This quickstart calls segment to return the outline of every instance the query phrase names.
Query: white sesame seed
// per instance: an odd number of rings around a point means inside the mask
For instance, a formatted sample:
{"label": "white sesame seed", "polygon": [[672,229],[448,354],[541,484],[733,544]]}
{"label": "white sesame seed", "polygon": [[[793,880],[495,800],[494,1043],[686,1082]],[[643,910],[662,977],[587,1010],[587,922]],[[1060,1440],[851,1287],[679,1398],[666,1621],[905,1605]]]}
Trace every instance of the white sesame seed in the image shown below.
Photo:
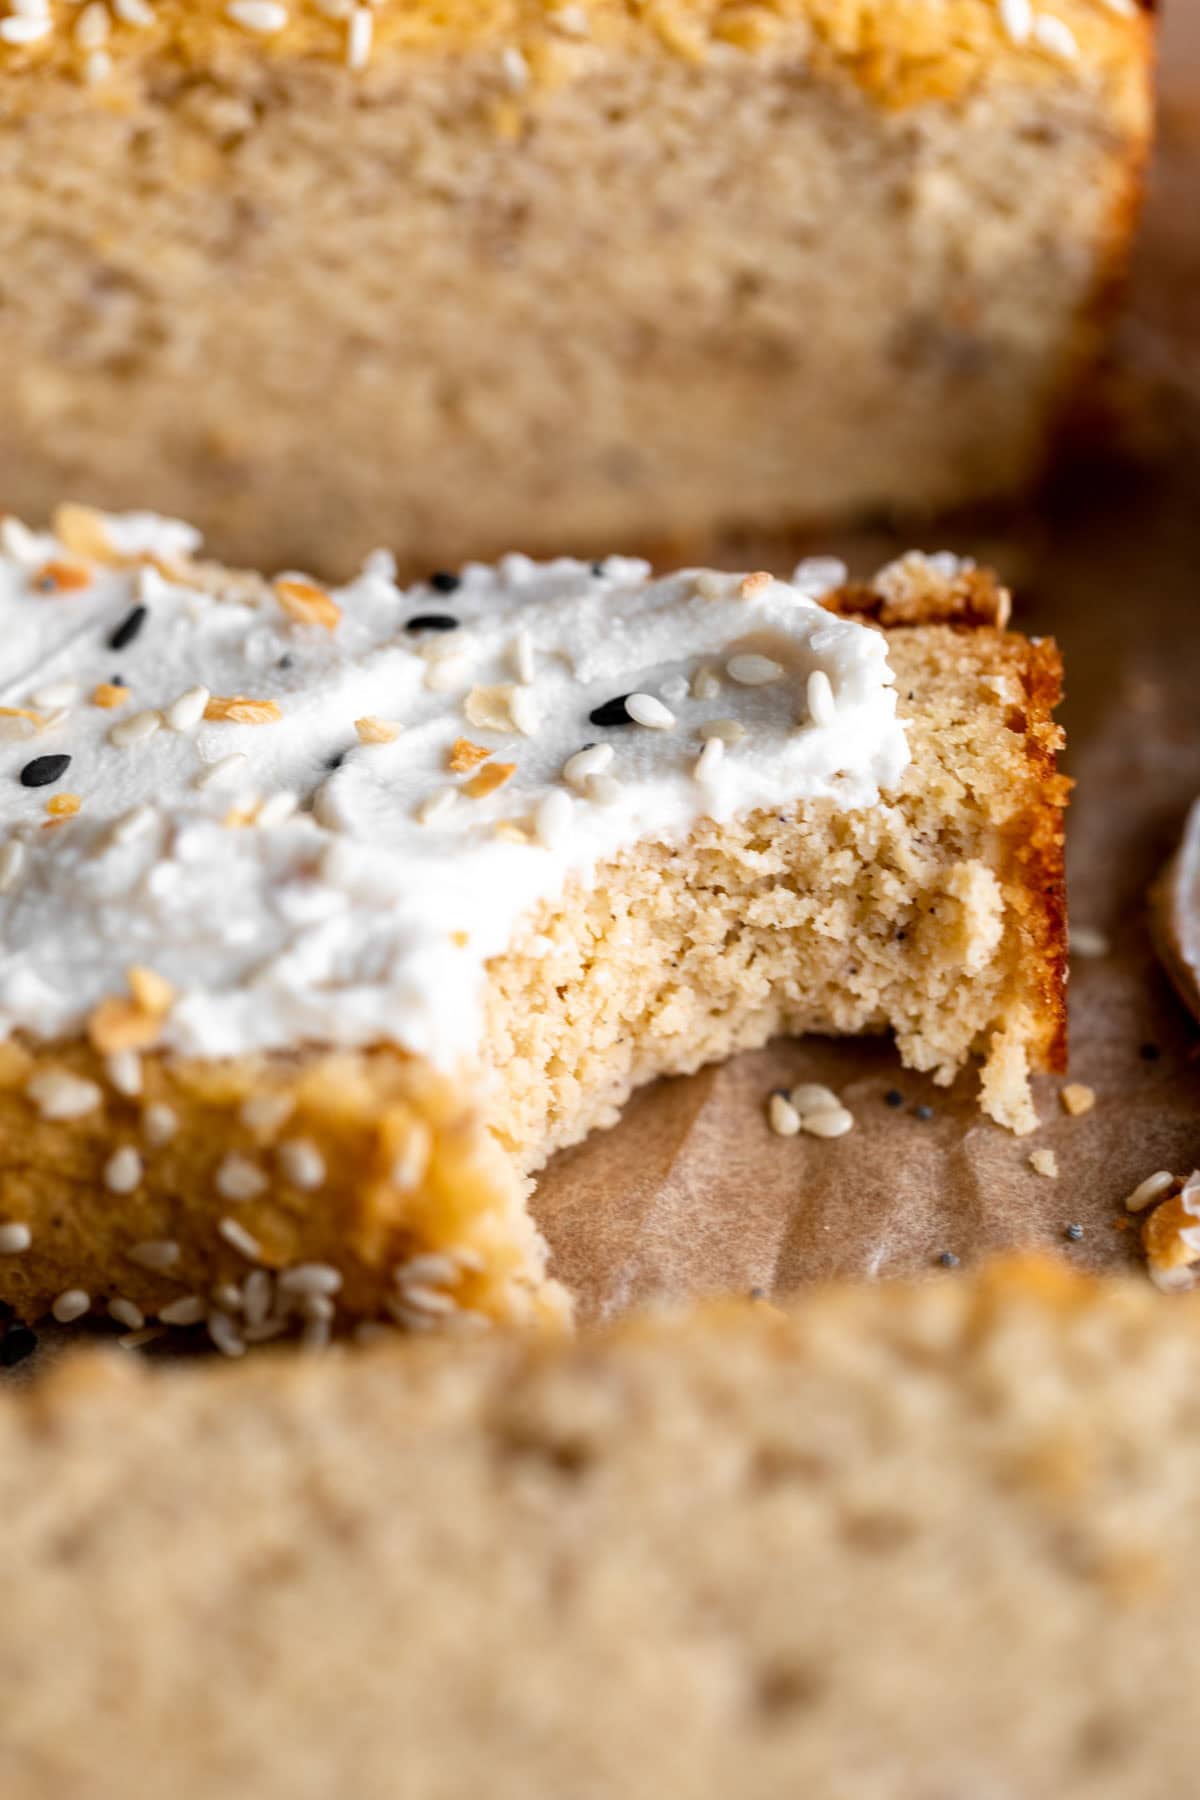
{"label": "white sesame seed", "polygon": [[42,560],[42,551],[38,536],[13,515],[4,515],[0,520],[0,547],[5,555],[20,564],[27,566],[37,566]]}
{"label": "white sesame seed", "polygon": [[386,1311],[395,1322],[410,1331],[428,1331],[433,1330],[436,1322],[433,1315],[408,1306],[404,1298],[397,1296],[388,1299],[385,1303]]}
{"label": "white sesame seed", "polygon": [[461,1268],[452,1256],[434,1252],[418,1254],[395,1266],[392,1272],[393,1280],[400,1286],[419,1283],[435,1286],[453,1286],[461,1277]]}
{"label": "white sesame seed", "polygon": [[319,1296],[332,1296],[341,1290],[343,1276],[337,1268],[329,1264],[313,1262],[294,1266],[281,1272],[278,1278],[278,1286],[281,1292],[304,1297]]}
{"label": "white sesame seed", "polygon": [[189,732],[199,724],[211,697],[209,690],[202,685],[197,685],[183,691],[165,711],[164,720],[168,728],[179,733]]}
{"label": "white sesame seed", "polygon": [[115,822],[109,835],[112,843],[119,845],[134,841],[148,832],[158,821],[158,811],[152,804],[144,803],[131,809]]}
{"label": "white sesame seed", "polygon": [[409,1191],[417,1186],[427,1167],[431,1148],[428,1128],[414,1125],[409,1133],[407,1142],[394,1159],[391,1168],[391,1182],[403,1191]]}
{"label": "white sesame seed", "polygon": [[217,1230],[222,1239],[239,1254],[248,1260],[256,1262],[262,1258],[262,1247],[258,1240],[236,1219],[226,1216],[218,1221]]}
{"label": "white sesame seed", "polygon": [[122,1334],[117,1340],[118,1346],[127,1351],[135,1351],[164,1336],[165,1333],[161,1325],[147,1325],[140,1329]]}
{"label": "white sesame seed", "polygon": [[841,1102],[837,1094],[826,1085],[814,1083],[803,1083],[792,1088],[789,1093],[789,1098],[794,1107],[801,1113],[812,1111],[833,1109],[841,1106]]}
{"label": "white sesame seed", "polygon": [[458,801],[458,792],[455,788],[446,787],[434,791],[425,798],[417,808],[416,816],[419,823],[427,825],[435,822],[445,816]]}
{"label": "white sesame seed", "polygon": [[784,667],[774,659],[753,653],[747,653],[731,657],[726,665],[726,672],[733,681],[743,686],[759,686],[768,685],[781,679],[785,673]]}
{"label": "white sesame seed", "polygon": [[1051,15],[1037,14],[1033,20],[1032,36],[1037,45],[1048,53],[1064,61],[1076,61],[1079,55],[1079,47],[1075,35],[1065,22]]}
{"label": "white sesame seed", "polygon": [[222,789],[232,787],[242,778],[248,759],[244,753],[233,752],[206,767],[195,779],[194,786],[200,790]]}
{"label": "white sesame seed", "polygon": [[52,28],[52,20],[49,16],[29,17],[22,17],[18,15],[10,15],[0,20],[0,40],[13,45],[29,45],[39,41],[48,35]]}
{"label": "white sesame seed", "polygon": [[246,1128],[258,1135],[271,1138],[284,1126],[294,1110],[295,1102],[290,1094],[263,1092],[246,1097],[239,1109],[239,1119]]}
{"label": "white sesame seed", "polygon": [[73,32],[74,41],[84,50],[95,49],[106,43],[110,33],[111,23],[107,8],[97,0],[87,4],[77,16]]}
{"label": "white sesame seed", "polygon": [[699,728],[699,736],[706,741],[717,740],[730,744],[738,742],[746,735],[745,728],[739,721],[729,718],[723,718],[705,722]]}
{"label": "white sesame seed", "polygon": [[136,28],[147,28],[155,22],[155,14],[153,8],[144,0],[111,0],[116,15],[123,22]]}
{"label": "white sesame seed", "polygon": [[19,840],[9,839],[0,850],[0,893],[8,892],[16,885],[23,871],[26,859],[25,848]]}
{"label": "white sesame seed", "polygon": [[836,703],[830,679],[824,670],[816,669],[809,673],[806,684],[806,699],[809,718],[815,726],[826,727],[835,722],[837,711]]}
{"label": "white sesame seed", "polygon": [[804,558],[795,568],[792,575],[792,585],[808,598],[816,599],[845,584],[848,577],[847,565],[839,558],[824,556]]}
{"label": "white sesame seed", "polygon": [[694,777],[701,785],[711,785],[715,780],[724,756],[724,743],[719,737],[713,736],[706,740],[693,768]]}
{"label": "white sesame seed", "polygon": [[215,1180],[216,1191],[224,1198],[241,1203],[256,1197],[266,1190],[269,1184],[266,1174],[255,1164],[237,1152],[231,1152],[224,1157],[217,1170]]}
{"label": "white sesame seed", "polygon": [[143,1085],[143,1071],[140,1057],[136,1051],[126,1048],[109,1054],[105,1059],[105,1072],[110,1085],[123,1096],[133,1098],[141,1094]]}
{"label": "white sesame seed", "polygon": [[657,730],[670,730],[676,725],[675,715],[656,696],[638,692],[626,696],[625,709],[630,718],[644,727]]}
{"label": "white sesame seed", "polygon": [[270,1314],[274,1297],[272,1280],[269,1271],[257,1267],[249,1273],[242,1284],[242,1314],[249,1329],[256,1329],[264,1323]]}
{"label": "white sesame seed", "polygon": [[276,33],[286,26],[288,19],[287,9],[275,0],[228,0],[226,15],[231,21],[247,31],[267,35]]}
{"label": "white sesame seed", "polygon": [[715,698],[720,691],[720,680],[715,670],[706,666],[697,671],[691,682],[691,692],[693,697],[700,700],[709,700]]}
{"label": "white sesame seed", "polygon": [[106,1163],[103,1174],[104,1184],[109,1191],[121,1194],[131,1193],[137,1188],[143,1177],[142,1160],[137,1150],[131,1145],[124,1145],[116,1150]]}
{"label": "white sesame seed", "polygon": [[105,50],[94,50],[88,53],[84,61],[84,78],[86,85],[93,87],[98,86],[108,80],[112,72],[112,59]]}
{"label": "white sesame seed", "polygon": [[294,1139],[280,1144],[277,1154],[280,1166],[286,1180],[301,1190],[310,1191],[320,1188],[326,1179],[326,1167],[325,1160],[315,1145],[308,1140]]}
{"label": "white sesame seed", "polygon": [[593,744],[573,754],[562,766],[562,778],[575,787],[583,787],[589,778],[606,770],[613,762],[615,752],[610,744]]}
{"label": "white sesame seed", "polygon": [[437,1316],[443,1316],[456,1310],[456,1303],[451,1297],[433,1288],[417,1283],[406,1283],[400,1297],[403,1304],[414,1308],[421,1312]]}
{"label": "white sesame seed", "polygon": [[109,742],[119,748],[132,747],[147,740],[159,730],[162,723],[162,715],[156,710],[145,710],[120,721],[109,732]]}
{"label": "white sesame seed", "polygon": [[603,773],[589,777],[586,785],[587,797],[595,803],[606,806],[615,804],[620,798],[624,790],[621,782],[612,774]]}
{"label": "white sesame seed", "polygon": [[168,1239],[144,1240],[131,1247],[127,1254],[129,1258],[140,1266],[156,1272],[164,1272],[176,1265],[180,1257],[180,1248],[177,1242]]}
{"label": "white sesame seed", "polygon": [[78,684],[70,681],[62,681],[40,687],[31,696],[31,704],[39,709],[53,711],[70,707],[78,696]]}
{"label": "white sesame seed", "polygon": [[373,16],[369,7],[359,6],[349,15],[346,44],[346,63],[351,70],[360,71],[365,68],[369,60],[373,34]]}
{"label": "white sesame seed", "polygon": [[533,682],[535,675],[534,653],[532,639],[526,627],[520,627],[515,634],[510,647],[511,663],[516,680],[521,683],[527,685]]}
{"label": "white sesame seed", "polygon": [[455,654],[443,657],[429,663],[424,679],[424,685],[427,690],[435,692],[448,692],[461,685],[469,679],[470,667],[468,659],[464,656]]}
{"label": "white sesame seed", "polygon": [[830,1139],[839,1137],[850,1131],[854,1124],[853,1114],[840,1105],[835,1108],[816,1111],[801,1116],[801,1128],[805,1133],[819,1138]]}
{"label": "white sesame seed", "polygon": [[281,790],[267,799],[259,806],[254,822],[260,829],[269,829],[285,822],[296,813],[299,803],[298,795],[287,790]]}
{"label": "white sesame seed", "polygon": [[108,1302],[107,1311],[110,1318],[130,1331],[139,1331],[145,1326],[145,1315],[135,1302],[123,1296],[116,1296]]}
{"label": "white sesame seed", "polygon": [[51,1309],[52,1315],[57,1322],[67,1324],[76,1321],[91,1309],[91,1297],[86,1291],[78,1288],[70,1288],[59,1294],[53,1302]]}
{"label": "white sesame seed", "polygon": [[1176,1178],[1171,1172],[1163,1170],[1152,1174],[1144,1180],[1130,1193],[1125,1202],[1126,1209],[1131,1212],[1137,1212],[1143,1210],[1161,1197],[1170,1188],[1175,1185]]}
{"label": "white sesame seed", "polygon": [[142,1115],[142,1130],[147,1141],[154,1147],[162,1147],[174,1137],[178,1129],[178,1118],[173,1109],[164,1103],[153,1103],[145,1108]]}
{"label": "white sesame seed", "polygon": [[158,1310],[158,1318],[166,1325],[183,1327],[191,1326],[203,1322],[206,1312],[205,1303],[201,1296],[193,1294],[184,1296],[165,1305]]}
{"label": "white sesame seed", "polygon": [[523,91],[529,83],[529,68],[525,57],[519,49],[510,46],[503,49],[500,60],[502,73],[509,90],[514,93]]}
{"label": "white sesame seed", "polygon": [[228,1313],[215,1309],[208,1314],[206,1325],[209,1336],[214,1346],[222,1355],[232,1358],[241,1357],[245,1351],[245,1344]]}
{"label": "white sesame seed", "polygon": [[42,1118],[49,1120],[66,1120],[82,1117],[94,1111],[100,1104],[103,1098],[100,1087],[92,1081],[59,1070],[47,1070],[35,1074],[27,1084],[26,1091],[36,1106]]}
{"label": "white sesame seed", "polygon": [[306,1319],[301,1335],[301,1348],[307,1353],[320,1353],[328,1347],[331,1337],[331,1328],[328,1320],[318,1316],[313,1316]]}
{"label": "white sesame seed", "polygon": [[32,1233],[29,1226],[22,1222],[11,1221],[0,1225],[0,1255],[18,1255],[28,1250],[32,1243]]}
{"label": "white sesame seed", "polygon": [[509,712],[514,728],[521,734],[528,737],[535,736],[541,722],[541,709],[532,691],[525,687],[516,687],[509,696]]}
{"label": "white sesame seed", "polygon": [[1109,10],[1120,16],[1127,17],[1136,17],[1138,10],[1136,0],[1102,0]]}
{"label": "white sesame seed", "polygon": [[799,1114],[786,1097],[777,1093],[771,1095],[768,1104],[768,1120],[772,1131],[781,1136],[793,1136],[799,1133],[801,1123]]}
{"label": "white sesame seed", "polygon": [[553,849],[559,844],[570,827],[573,808],[570,797],[563,788],[554,788],[545,794],[535,810],[535,831],[540,843],[547,849]]}
{"label": "white sesame seed", "polygon": [[1105,934],[1097,929],[1081,925],[1071,924],[1069,931],[1069,950],[1071,955],[1086,958],[1102,958],[1108,955],[1111,949],[1111,942]]}

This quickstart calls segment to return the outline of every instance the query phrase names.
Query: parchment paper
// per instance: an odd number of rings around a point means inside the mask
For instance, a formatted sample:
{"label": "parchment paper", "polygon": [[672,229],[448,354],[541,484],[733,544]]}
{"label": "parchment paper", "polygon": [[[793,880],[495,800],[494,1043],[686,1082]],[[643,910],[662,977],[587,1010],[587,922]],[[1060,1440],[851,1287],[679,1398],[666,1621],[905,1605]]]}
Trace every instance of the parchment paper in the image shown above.
{"label": "parchment paper", "polygon": [[[769,544],[729,544],[727,565],[789,571],[802,553],[836,551],[863,575],[913,543],[954,549],[995,565],[1017,593],[1016,623],[1030,633],[1055,634],[1066,653],[1068,768],[1078,783],[1069,820],[1069,897],[1074,921],[1110,937],[1110,956],[1072,962],[1070,1079],[1096,1088],[1095,1111],[1072,1119],[1059,1106],[1059,1079],[1036,1084],[1043,1129],[1021,1141],[982,1120],[970,1076],[948,1092],[904,1071],[887,1042],[783,1042],[717,1069],[642,1092],[617,1128],[558,1158],[543,1177],[533,1207],[584,1318],[612,1315],[636,1304],[720,1291],[786,1292],[818,1277],[907,1275],[929,1270],[946,1251],[965,1263],[998,1246],[1054,1244],[1080,1266],[1111,1269],[1137,1260],[1136,1230],[1124,1229],[1123,1196],[1157,1167],[1186,1171],[1200,1161],[1200,1033],[1162,974],[1151,947],[1145,893],[1173,848],[1187,807],[1200,791],[1200,298],[1200,2],[1176,0],[1165,22],[1162,125],[1130,300],[1117,345],[1125,428],[1018,518]],[[764,1120],[770,1089],[801,1080],[828,1082],[856,1115],[855,1131],[835,1142],[775,1137]],[[43,1332],[39,1354],[0,1379],[30,1379],[64,1334]],[[1034,1174],[1027,1161],[1033,1147],[1053,1148],[1061,1171],[1057,1181]],[[1070,1222],[1085,1228],[1078,1243],[1064,1236]],[[889,1089],[904,1094],[902,1109],[884,1102]]]}

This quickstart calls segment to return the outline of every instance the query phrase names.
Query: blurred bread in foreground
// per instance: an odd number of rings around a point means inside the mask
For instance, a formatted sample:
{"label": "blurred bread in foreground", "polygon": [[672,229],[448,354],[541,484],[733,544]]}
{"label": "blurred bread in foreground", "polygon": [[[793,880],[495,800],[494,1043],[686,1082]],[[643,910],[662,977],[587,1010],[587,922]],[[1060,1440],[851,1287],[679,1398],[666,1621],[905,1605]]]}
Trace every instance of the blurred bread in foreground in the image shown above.
{"label": "blurred bread in foreground", "polygon": [[67,7],[23,8],[0,27],[0,243],[4,264],[0,505],[39,520],[63,492],[109,507],[147,506],[197,520],[220,555],[255,565],[346,573],[375,543],[388,542],[411,572],[470,555],[664,546],[671,561],[702,560],[714,528],[771,528],[873,509],[938,509],[1019,489],[1041,468],[1049,437],[1092,367],[1130,236],[1148,133],[1152,19],[1131,0],[911,0],[903,6],[858,1],[590,0],[553,10],[538,0],[363,6],[306,0],[146,0]]}
{"label": "blurred bread in foreground", "polygon": [[1096,1284],[1049,1264],[1018,1264],[914,1287],[850,1286],[814,1294],[788,1313],[744,1303],[557,1343],[510,1337],[146,1374],[131,1358],[82,1354],[26,1396],[0,1401],[0,1493],[3,1497],[0,1781],[6,1800],[107,1800],[164,1786],[181,1800],[309,1795],[606,1796],[950,1795],[1171,1796],[1191,1791],[1200,1597],[1185,1578],[1200,1504],[1200,1316],[1189,1300],[1166,1301],[1143,1282]]}

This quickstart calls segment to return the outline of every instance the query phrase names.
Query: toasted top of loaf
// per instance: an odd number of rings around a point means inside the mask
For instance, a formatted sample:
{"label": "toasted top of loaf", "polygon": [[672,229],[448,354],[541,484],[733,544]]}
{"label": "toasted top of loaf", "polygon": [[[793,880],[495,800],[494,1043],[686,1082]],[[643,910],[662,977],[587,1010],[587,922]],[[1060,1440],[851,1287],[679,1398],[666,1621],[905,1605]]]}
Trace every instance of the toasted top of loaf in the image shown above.
{"label": "toasted top of loaf", "polygon": [[268,67],[281,56],[344,63],[357,72],[414,55],[477,51],[496,56],[500,92],[560,83],[588,71],[607,50],[668,55],[696,63],[727,53],[781,54],[823,71],[844,71],[885,106],[961,97],[995,73],[1028,82],[1104,80],[1133,99],[1152,39],[1152,22],[1143,0],[1054,0],[1053,10],[1025,16],[1028,9],[983,0],[771,0],[766,4],[731,4],[729,0],[657,0],[645,7],[628,0],[587,0],[551,8],[544,0],[458,0],[367,6],[328,0],[125,0],[108,32],[97,22],[104,6],[81,9],[53,0],[48,25],[22,18],[0,26],[0,66],[75,70],[101,88],[109,87],[115,62],[123,76],[164,60],[221,73],[249,58]]}
{"label": "toasted top of loaf", "polygon": [[1200,1381],[1200,1311],[1135,1284],[1095,1284],[1047,1264],[1014,1264],[970,1278],[818,1292],[787,1314],[749,1304],[632,1324],[553,1348],[516,1338],[148,1374],[130,1360],[83,1354],[25,1395],[0,1401],[1,1586],[0,1783],[7,1800],[104,1799],[167,1784],[179,1798],[421,1795],[772,1796],[780,1794],[1168,1796],[1193,1784],[1192,1677],[1200,1644],[1200,1596],[1188,1579],[1200,1489],[1195,1413]]}

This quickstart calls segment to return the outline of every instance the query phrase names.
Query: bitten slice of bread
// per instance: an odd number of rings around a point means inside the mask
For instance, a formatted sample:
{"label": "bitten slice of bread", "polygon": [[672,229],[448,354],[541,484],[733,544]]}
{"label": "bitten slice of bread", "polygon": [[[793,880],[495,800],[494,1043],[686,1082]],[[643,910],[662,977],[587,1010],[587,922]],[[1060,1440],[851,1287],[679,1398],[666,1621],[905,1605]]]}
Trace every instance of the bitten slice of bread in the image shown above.
{"label": "bitten slice of bread", "polygon": [[0,1789],[7,1800],[120,1800],[158,1788],[184,1800],[286,1800],[580,1796],[593,1800],[774,1800],[795,1793],[903,1800],[993,1795],[1083,1800],[1173,1800],[1194,1787],[1192,1707],[1200,1648],[1200,1594],[1187,1577],[1200,1502],[1200,1314],[1189,1300],[1166,1302],[1143,1281],[1102,1285],[1038,1264],[907,1287],[871,1285],[818,1292],[787,1314],[750,1303],[622,1327],[551,1347],[499,1334],[486,1341],[149,1373],[117,1352],[82,1354],[23,1396],[0,1400],[0,1593]]}
{"label": "bitten slice of bread", "polygon": [[303,1315],[388,1316],[415,1327],[562,1314],[525,1201],[529,1176],[554,1151],[613,1121],[634,1087],[790,1033],[893,1033],[903,1062],[946,1082],[977,1060],[984,1111],[1019,1133],[1035,1124],[1028,1075],[1064,1058],[1063,780],[1055,771],[1058,652],[1005,629],[1009,598],[985,571],[918,554],[815,600],[771,576],[692,571],[656,582],[638,562],[532,564],[520,557],[406,594],[379,568],[332,594],[296,576],[271,584],[186,560],[172,525],[74,516],[7,569],[14,627],[43,645],[10,715],[0,1003],[11,1029],[0,1053],[0,1296],[26,1316],[105,1309],[208,1322],[215,1340],[234,1352]]}
{"label": "bitten slice of bread", "polygon": [[345,576],[376,543],[390,543],[411,574],[519,545],[537,554],[667,546],[670,561],[708,561],[714,527],[773,528],[886,506],[924,512],[1020,488],[1043,466],[1050,436],[1091,377],[1131,238],[1149,130],[1153,18],[1136,0],[650,0],[383,0],[370,6],[317,0],[140,0],[81,8],[50,0],[0,28],[0,244],[4,273],[0,498],[25,516],[43,518],[64,491],[116,509],[143,505],[196,518],[226,559]]}

